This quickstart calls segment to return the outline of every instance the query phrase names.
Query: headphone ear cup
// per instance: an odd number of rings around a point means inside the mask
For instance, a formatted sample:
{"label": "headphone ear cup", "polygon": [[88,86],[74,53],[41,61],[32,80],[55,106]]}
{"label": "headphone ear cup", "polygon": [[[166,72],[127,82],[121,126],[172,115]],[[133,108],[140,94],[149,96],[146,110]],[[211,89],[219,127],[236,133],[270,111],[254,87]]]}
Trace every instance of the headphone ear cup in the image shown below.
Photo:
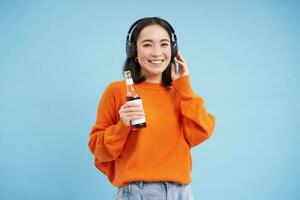
{"label": "headphone ear cup", "polygon": [[177,42],[172,41],[172,49],[171,50],[172,58],[175,58],[177,54],[178,51]]}
{"label": "headphone ear cup", "polygon": [[136,56],[136,48],[134,43],[128,41],[127,43],[126,41],[126,51],[127,57],[131,59],[131,58],[135,58]]}

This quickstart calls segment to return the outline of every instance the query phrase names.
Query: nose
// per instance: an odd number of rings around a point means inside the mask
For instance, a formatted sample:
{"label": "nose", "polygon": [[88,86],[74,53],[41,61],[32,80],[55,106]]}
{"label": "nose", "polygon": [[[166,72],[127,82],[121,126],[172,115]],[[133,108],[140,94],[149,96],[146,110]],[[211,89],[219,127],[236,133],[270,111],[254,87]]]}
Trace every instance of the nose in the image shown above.
{"label": "nose", "polygon": [[152,56],[157,57],[161,55],[161,49],[158,47],[153,47],[151,54]]}

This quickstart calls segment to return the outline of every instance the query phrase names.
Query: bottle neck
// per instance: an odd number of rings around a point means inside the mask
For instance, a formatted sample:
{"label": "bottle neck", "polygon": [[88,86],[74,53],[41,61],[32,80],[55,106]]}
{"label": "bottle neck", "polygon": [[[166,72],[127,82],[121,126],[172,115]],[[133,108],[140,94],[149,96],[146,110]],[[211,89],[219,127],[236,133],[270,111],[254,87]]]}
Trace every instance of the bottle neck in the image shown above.
{"label": "bottle neck", "polygon": [[139,97],[139,95],[135,89],[134,84],[132,78],[128,78],[130,79],[126,79],[126,88],[127,92],[126,96],[128,97],[135,98]]}
{"label": "bottle neck", "polygon": [[134,83],[132,78],[128,78],[127,80],[126,78],[126,85],[128,86],[129,85],[133,85]]}

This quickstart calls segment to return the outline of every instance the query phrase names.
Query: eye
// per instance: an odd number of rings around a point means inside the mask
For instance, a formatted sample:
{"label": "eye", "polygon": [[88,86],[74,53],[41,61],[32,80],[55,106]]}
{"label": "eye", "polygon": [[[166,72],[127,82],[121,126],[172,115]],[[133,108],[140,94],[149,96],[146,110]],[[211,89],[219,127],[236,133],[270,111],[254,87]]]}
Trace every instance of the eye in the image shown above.
{"label": "eye", "polygon": [[152,45],[148,43],[147,43],[142,46],[144,47],[150,47]]}
{"label": "eye", "polygon": [[169,43],[162,43],[161,46],[165,46],[163,47],[168,46],[169,46]]}

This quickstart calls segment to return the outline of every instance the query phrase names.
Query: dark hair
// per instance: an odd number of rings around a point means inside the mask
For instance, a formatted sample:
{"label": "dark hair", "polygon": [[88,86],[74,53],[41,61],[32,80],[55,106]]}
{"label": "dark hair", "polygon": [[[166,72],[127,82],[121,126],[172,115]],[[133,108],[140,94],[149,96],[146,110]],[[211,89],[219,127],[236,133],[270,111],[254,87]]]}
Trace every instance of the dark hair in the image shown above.
{"label": "dark hair", "polygon": [[[140,33],[146,26],[152,25],[156,24],[159,25],[167,31],[170,37],[170,43],[172,40],[172,28],[167,21],[157,17],[148,17],[138,20],[138,22],[133,29],[130,36],[130,42],[134,43],[136,48],[137,47],[136,43]],[[127,57],[125,63],[123,67],[123,72],[129,70],[130,70],[132,74],[132,78],[134,82],[135,83],[139,83],[145,80],[146,79],[145,77],[141,75],[141,67],[139,63],[135,61],[135,57],[131,58]],[[164,85],[169,86],[170,86],[172,81],[171,74],[171,63],[174,63],[174,59],[175,55],[171,55],[171,60],[169,64],[162,74],[162,81]],[[135,49],[136,54],[137,50]]]}

